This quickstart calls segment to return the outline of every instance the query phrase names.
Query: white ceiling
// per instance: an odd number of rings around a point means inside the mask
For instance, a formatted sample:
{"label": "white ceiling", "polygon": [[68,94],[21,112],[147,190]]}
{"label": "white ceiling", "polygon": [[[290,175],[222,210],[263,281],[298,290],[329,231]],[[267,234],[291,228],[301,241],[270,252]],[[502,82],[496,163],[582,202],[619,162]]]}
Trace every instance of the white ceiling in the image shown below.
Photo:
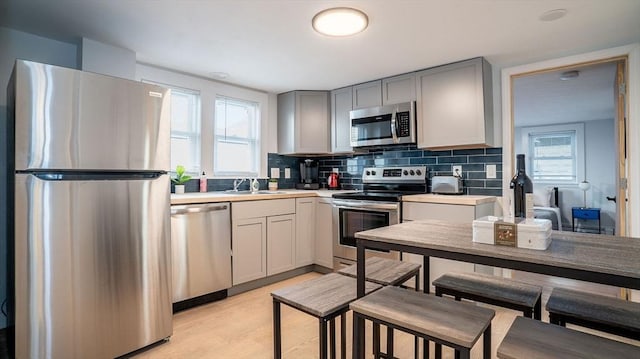
{"label": "white ceiling", "polygon": [[[84,37],[136,51],[138,61],[207,77],[213,72],[227,72],[231,76],[224,81],[271,92],[282,92],[294,89],[330,89],[483,55],[497,68],[526,63],[640,41],[640,0],[371,0],[349,1],[273,0],[55,0],[0,0],[0,25],[65,41],[74,41]],[[317,12],[333,6],[355,7],[367,13],[371,23],[364,32],[349,38],[330,38],[314,33],[310,21]],[[542,22],[538,18],[543,12],[560,8],[568,9],[567,16],[553,22]]]}
{"label": "white ceiling", "polygon": [[514,126],[518,127],[590,121],[595,120],[614,119],[615,112],[614,91],[616,72],[616,62],[611,62],[602,64],[587,66],[581,66],[569,69],[579,71],[579,77],[568,80],[561,80],[560,76],[566,69],[516,78],[513,83],[514,113]]}

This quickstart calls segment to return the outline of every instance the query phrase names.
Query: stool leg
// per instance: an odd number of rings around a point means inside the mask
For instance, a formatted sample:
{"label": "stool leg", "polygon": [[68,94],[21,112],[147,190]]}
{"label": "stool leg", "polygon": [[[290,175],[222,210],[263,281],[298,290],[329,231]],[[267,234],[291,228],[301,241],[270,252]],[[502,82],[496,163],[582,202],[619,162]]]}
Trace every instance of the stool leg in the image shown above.
{"label": "stool leg", "polygon": [[[352,338],[353,336],[352,343],[352,358],[357,359],[364,359],[364,346],[365,343],[364,332],[361,338],[360,336],[360,330],[358,329],[358,325],[363,318],[360,318],[356,312],[353,312],[353,319]],[[364,323],[362,323],[362,324],[364,328]]]}
{"label": "stool leg", "polygon": [[[419,338],[418,336],[414,336],[414,358],[417,359],[419,358]],[[415,279],[415,291],[419,291],[420,274],[419,270],[416,274]]]}
{"label": "stool leg", "polygon": [[523,316],[530,318],[533,318],[533,311],[530,309],[525,309],[523,312]]}
{"label": "stool leg", "polygon": [[534,310],[534,319],[539,320],[541,320],[541,298],[538,298],[538,300],[535,305]]}
{"label": "stool leg", "polygon": [[319,318],[319,351],[320,359],[328,359],[327,346],[327,323],[325,319],[321,318]]}
{"label": "stool leg", "polygon": [[430,350],[429,345],[429,341],[423,338],[423,358],[425,359],[429,359],[429,354]]}
{"label": "stool leg", "polygon": [[386,357],[389,358],[393,358],[394,356],[394,338],[393,334],[394,330],[392,328],[388,327],[387,328],[387,342]]}
{"label": "stool leg", "polygon": [[491,359],[491,324],[490,322],[488,326],[485,330],[483,334],[483,358],[486,359]]}
{"label": "stool leg", "polygon": [[378,359],[380,356],[380,325],[374,321],[373,326],[373,358]]}
{"label": "stool leg", "polygon": [[[439,359],[442,358],[442,347],[440,343],[435,342],[435,352],[434,357],[435,359]],[[457,355],[457,350],[456,353]]]}
{"label": "stool leg", "polygon": [[335,318],[330,319],[330,339],[331,357],[332,359],[336,359],[336,333],[335,322]]}
{"label": "stool leg", "polygon": [[470,359],[470,349],[465,349],[460,351],[456,350],[455,353],[455,358],[458,359]]}
{"label": "stool leg", "polygon": [[341,359],[346,359],[346,313],[342,313],[344,314],[341,314]]}
{"label": "stool leg", "polygon": [[274,359],[281,359],[281,325],[280,318],[281,320],[280,302],[274,299],[273,302],[273,308],[274,342]]}

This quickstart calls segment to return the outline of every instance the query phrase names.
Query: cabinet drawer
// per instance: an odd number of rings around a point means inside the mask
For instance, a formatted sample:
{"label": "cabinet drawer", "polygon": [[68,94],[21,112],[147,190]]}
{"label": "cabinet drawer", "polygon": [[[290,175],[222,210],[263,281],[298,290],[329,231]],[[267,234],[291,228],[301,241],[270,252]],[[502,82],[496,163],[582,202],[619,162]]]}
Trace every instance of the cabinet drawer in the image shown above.
{"label": "cabinet drawer", "polygon": [[580,208],[573,208],[572,212],[573,218],[578,219],[598,219],[600,215],[600,211],[596,209]]}
{"label": "cabinet drawer", "polygon": [[295,212],[295,199],[292,198],[288,199],[281,199],[265,200],[241,202],[232,203],[232,219],[254,218],[296,213]]}

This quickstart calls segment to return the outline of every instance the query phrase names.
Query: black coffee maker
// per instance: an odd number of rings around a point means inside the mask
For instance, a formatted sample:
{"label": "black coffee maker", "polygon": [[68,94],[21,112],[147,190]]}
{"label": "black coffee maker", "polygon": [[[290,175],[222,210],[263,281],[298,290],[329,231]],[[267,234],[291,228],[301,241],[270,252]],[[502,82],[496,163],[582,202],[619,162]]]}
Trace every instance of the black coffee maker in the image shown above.
{"label": "black coffee maker", "polygon": [[300,183],[295,184],[297,189],[305,189],[314,190],[319,189],[319,181],[318,162],[311,159],[307,159],[300,163],[300,171],[301,179]]}

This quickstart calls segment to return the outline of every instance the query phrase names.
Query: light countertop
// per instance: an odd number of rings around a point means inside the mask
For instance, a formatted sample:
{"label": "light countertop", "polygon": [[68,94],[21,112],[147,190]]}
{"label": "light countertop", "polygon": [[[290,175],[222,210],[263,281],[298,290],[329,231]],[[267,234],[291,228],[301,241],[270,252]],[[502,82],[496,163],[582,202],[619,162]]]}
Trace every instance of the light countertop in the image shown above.
{"label": "light countertop", "polygon": [[467,205],[477,205],[487,203],[493,203],[497,200],[495,196],[464,195],[450,195],[434,194],[428,193],[430,194],[420,194],[403,196],[402,199],[403,202],[437,203],[440,204]]}
{"label": "light countertop", "polygon": [[[264,190],[257,194],[247,193],[238,194],[221,191],[201,193],[197,192],[181,194],[171,194],[171,204],[193,204],[200,203],[233,202],[263,200],[292,198],[311,197],[319,197],[330,198],[333,194],[338,193],[355,192],[352,190],[325,190],[327,189],[313,190],[280,189],[276,191],[268,191]],[[496,201],[496,197],[492,196],[450,195],[426,194],[414,195],[403,196],[403,201],[408,202],[431,203],[467,205],[477,205],[487,203],[492,203]]]}

